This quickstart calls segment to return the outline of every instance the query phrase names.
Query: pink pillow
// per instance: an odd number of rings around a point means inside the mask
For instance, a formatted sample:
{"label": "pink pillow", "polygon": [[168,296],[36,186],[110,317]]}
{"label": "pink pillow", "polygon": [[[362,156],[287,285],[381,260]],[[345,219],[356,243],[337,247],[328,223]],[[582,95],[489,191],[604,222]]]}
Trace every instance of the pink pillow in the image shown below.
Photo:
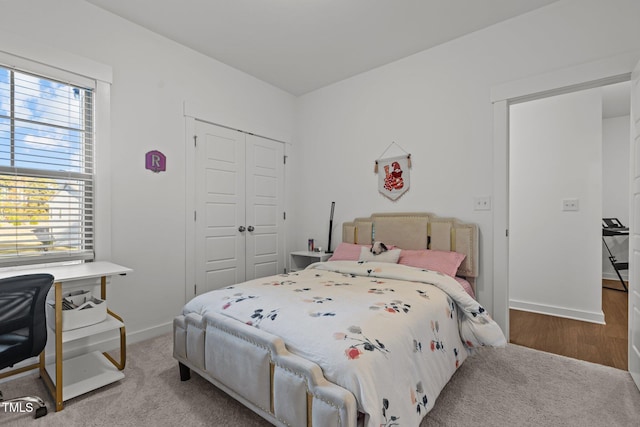
{"label": "pink pillow", "polygon": [[465,258],[465,255],[460,253],[447,251],[425,250],[402,250],[398,263],[405,265],[436,271],[455,277],[457,270]]}
{"label": "pink pillow", "polygon": [[342,242],[338,245],[329,261],[338,261],[342,260],[351,261],[358,261],[360,256],[362,245],[347,243]]}
{"label": "pink pillow", "polygon": [[459,277],[456,276],[455,279],[457,282],[461,284],[463,288],[471,297],[475,299],[475,294],[471,285],[466,279]]}

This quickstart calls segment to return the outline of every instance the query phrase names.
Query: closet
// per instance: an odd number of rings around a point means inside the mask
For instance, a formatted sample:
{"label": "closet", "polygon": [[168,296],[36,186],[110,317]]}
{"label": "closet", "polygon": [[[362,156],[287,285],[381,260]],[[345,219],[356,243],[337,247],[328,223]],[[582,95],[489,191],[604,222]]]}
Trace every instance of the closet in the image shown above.
{"label": "closet", "polygon": [[196,120],[194,140],[195,147],[194,160],[195,193],[194,230],[195,280],[194,295],[248,280],[284,272],[284,148],[282,143],[236,130]]}

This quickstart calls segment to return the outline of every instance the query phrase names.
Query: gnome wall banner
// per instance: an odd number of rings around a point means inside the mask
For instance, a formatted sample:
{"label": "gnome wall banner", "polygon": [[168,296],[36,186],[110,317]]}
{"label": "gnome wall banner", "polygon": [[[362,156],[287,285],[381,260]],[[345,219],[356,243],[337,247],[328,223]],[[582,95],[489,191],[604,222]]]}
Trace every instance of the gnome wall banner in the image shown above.
{"label": "gnome wall banner", "polygon": [[380,193],[392,200],[396,200],[406,192],[410,186],[410,175],[409,170],[411,165],[410,158],[410,154],[401,156],[376,160],[376,165],[378,176],[378,186]]}

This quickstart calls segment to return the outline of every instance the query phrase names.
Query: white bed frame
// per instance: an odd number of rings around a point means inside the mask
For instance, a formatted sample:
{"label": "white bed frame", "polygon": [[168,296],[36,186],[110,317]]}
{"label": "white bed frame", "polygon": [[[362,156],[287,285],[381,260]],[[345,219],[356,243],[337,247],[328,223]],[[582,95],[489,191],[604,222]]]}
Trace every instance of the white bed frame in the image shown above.
{"label": "white bed frame", "polygon": [[[358,423],[357,401],[351,392],[325,379],[319,365],[289,352],[281,338],[227,317],[213,313],[203,317],[195,314],[181,315],[174,319],[174,356],[179,362],[181,380],[188,380],[192,370],[276,426],[355,427]],[[441,218],[429,213],[386,213],[358,219],[343,224],[342,240],[349,243],[368,244],[375,240],[407,249],[422,249],[426,248],[464,253],[467,257],[457,272],[474,286],[478,271],[478,230],[475,224],[464,223],[452,218]]]}

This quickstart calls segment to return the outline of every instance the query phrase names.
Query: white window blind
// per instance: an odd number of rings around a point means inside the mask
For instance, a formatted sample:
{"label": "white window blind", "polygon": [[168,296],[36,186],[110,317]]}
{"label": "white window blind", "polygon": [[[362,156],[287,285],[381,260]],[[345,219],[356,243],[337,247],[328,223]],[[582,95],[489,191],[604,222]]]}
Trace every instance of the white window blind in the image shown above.
{"label": "white window blind", "polygon": [[94,243],[94,125],[94,89],[55,80],[0,65],[0,266],[92,259]]}

